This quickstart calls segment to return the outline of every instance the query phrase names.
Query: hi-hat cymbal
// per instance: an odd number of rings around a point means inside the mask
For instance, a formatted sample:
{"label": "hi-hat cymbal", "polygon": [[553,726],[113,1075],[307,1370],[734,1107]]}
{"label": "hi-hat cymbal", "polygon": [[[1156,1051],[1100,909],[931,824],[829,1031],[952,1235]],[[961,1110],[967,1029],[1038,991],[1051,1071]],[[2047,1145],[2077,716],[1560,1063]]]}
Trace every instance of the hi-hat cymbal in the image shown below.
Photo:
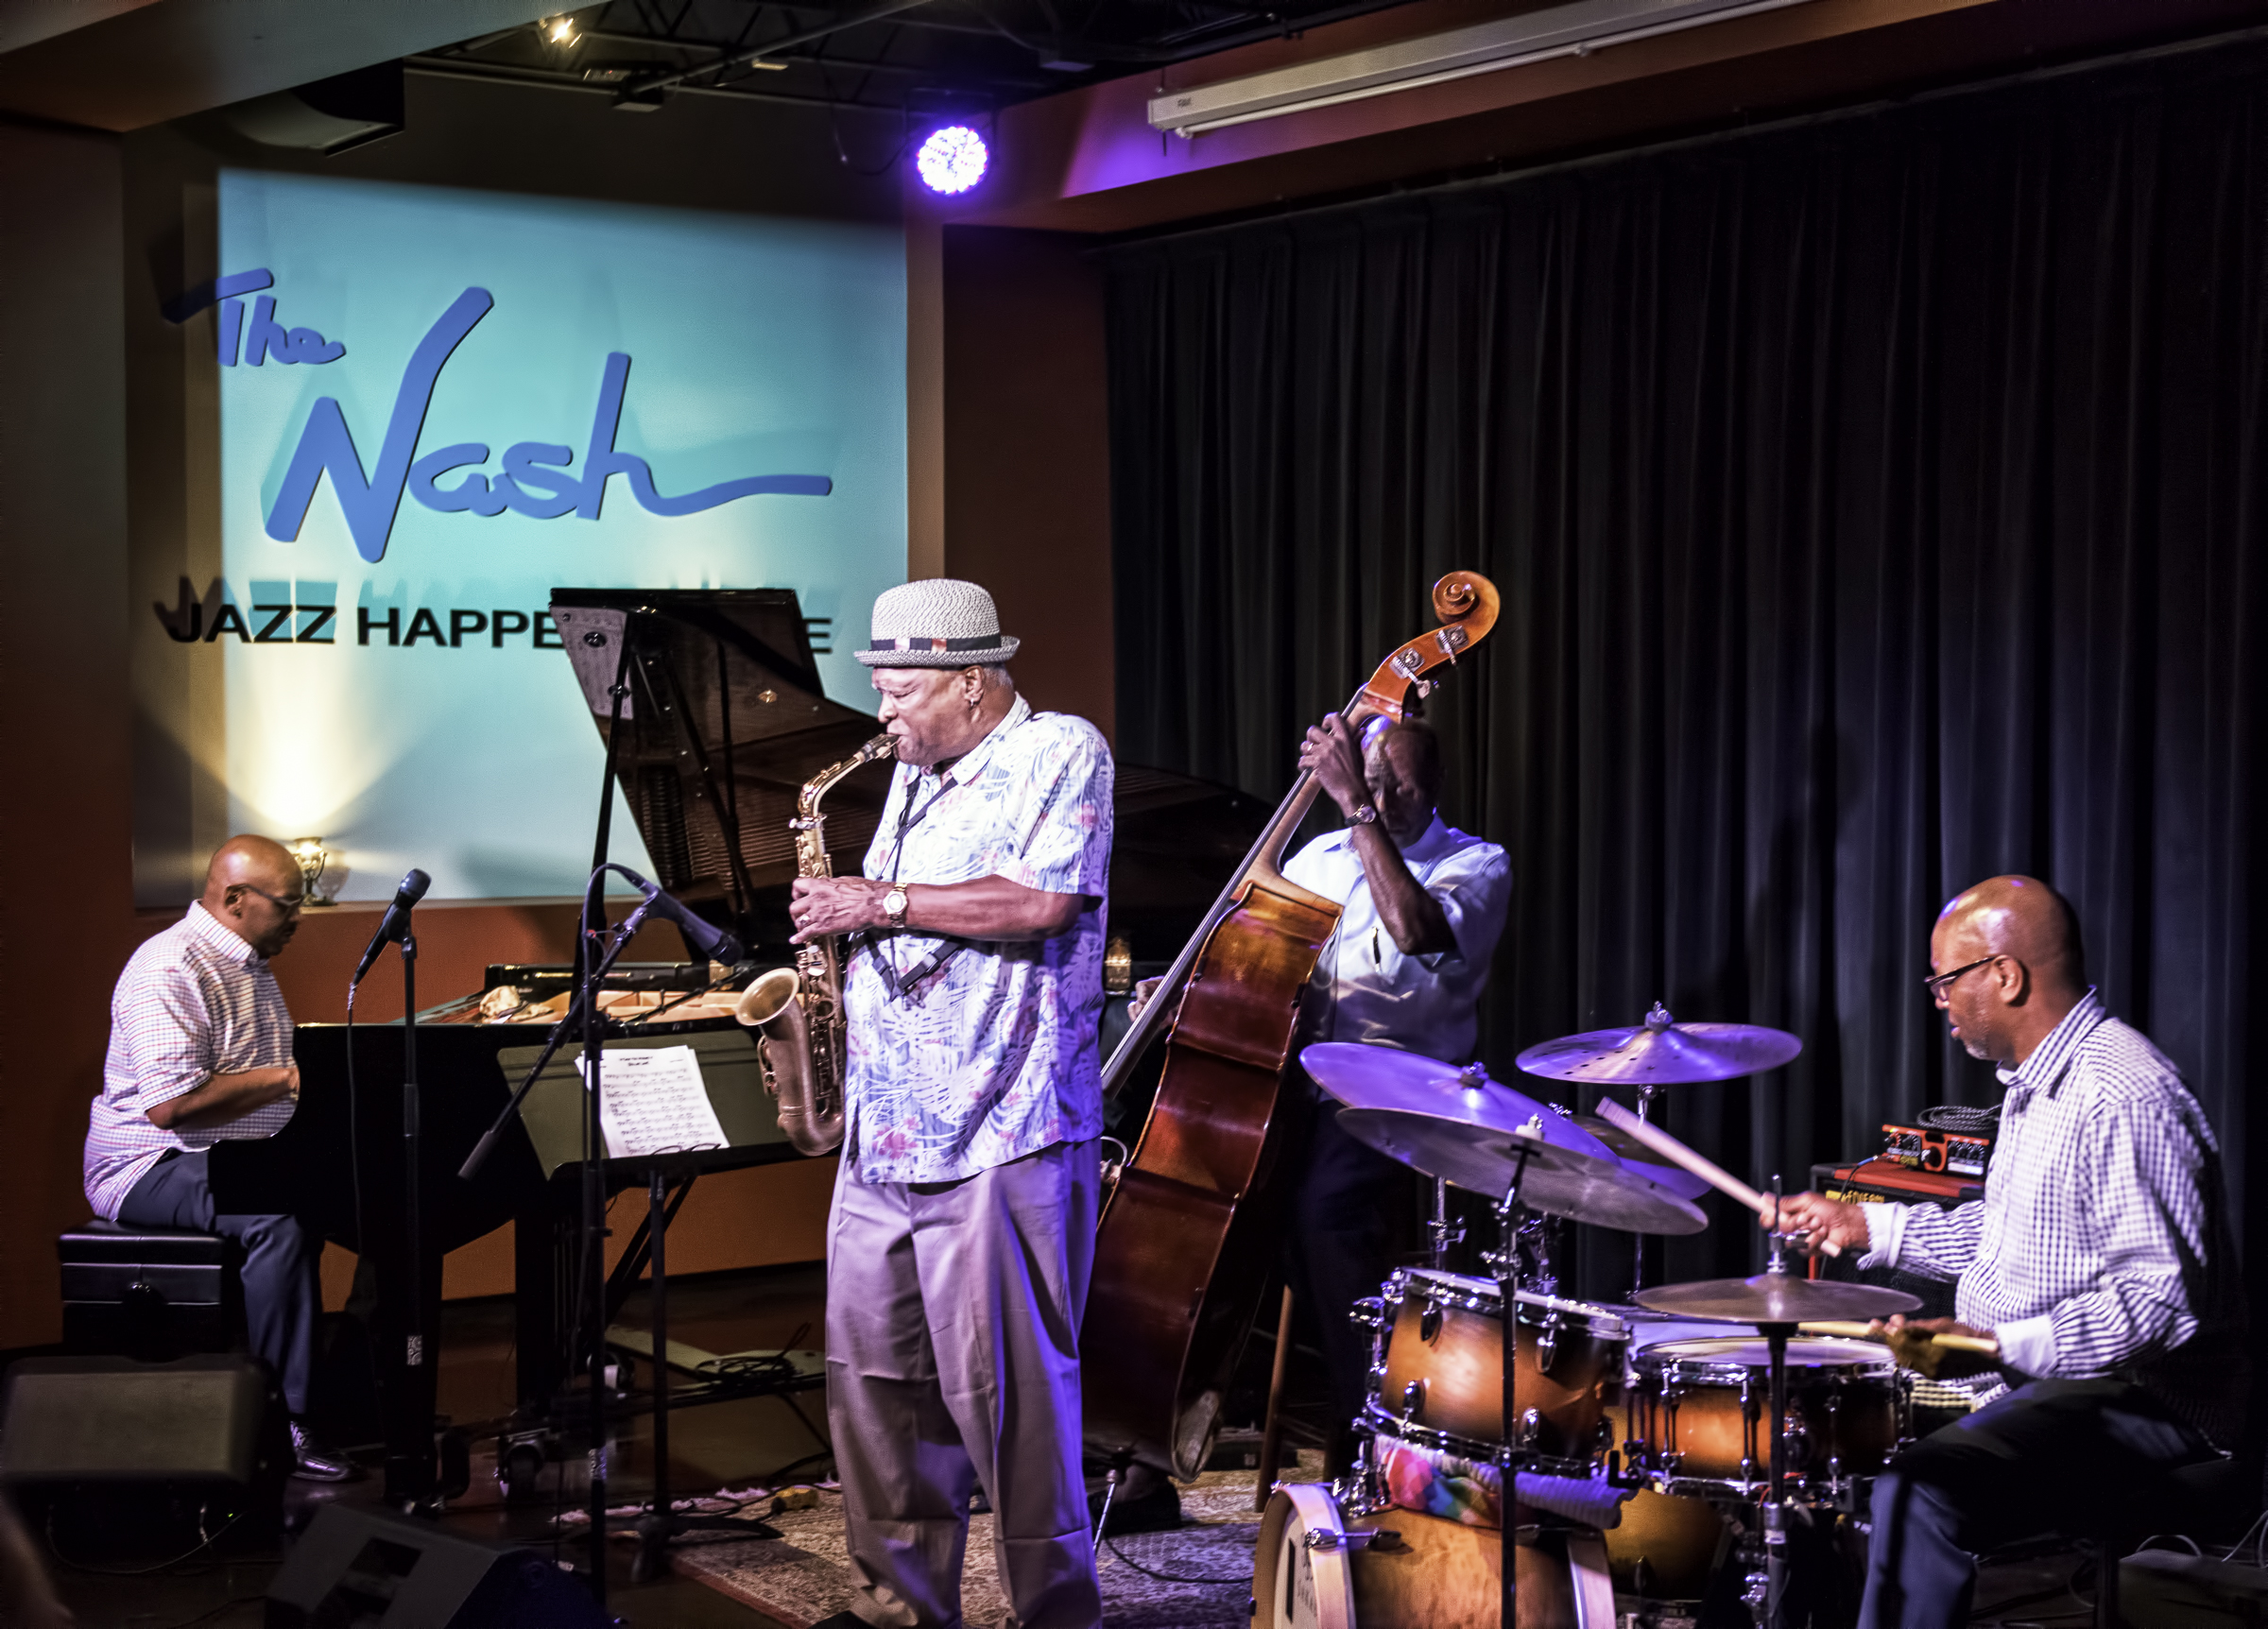
{"label": "hi-hat cymbal", "polygon": [[1440,1115],[1475,1126],[1509,1131],[1531,1124],[1545,1142],[1611,1163],[1615,1156],[1598,1135],[1576,1124],[1559,1111],[1489,1077],[1479,1063],[1463,1069],[1413,1053],[1378,1045],[1332,1042],[1310,1045],[1301,1051],[1299,1063],[1322,1088],[1350,1109],[1376,1109]]}
{"label": "hi-hat cymbal", "polygon": [[1735,1078],[1779,1067],[1801,1053],[1801,1039],[1786,1032],[1757,1025],[1712,1022],[1677,1023],[1658,1002],[1637,1027],[1581,1033],[1539,1043],[1520,1054],[1515,1063],[1524,1072],[1552,1078],[1636,1085],[1664,1085]]}
{"label": "hi-hat cymbal", "polygon": [[1712,1190],[1707,1180],[1678,1167],[1663,1163],[1653,1149],[1613,1123],[1598,1116],[1580,1114],[1570,1117],[1576,1125],[1600,1139],[1620,1160],[1624,1169],[1682,1198],[1696,1199]]}
{"label": "hi-hat cymbal", "polygon": [[1815,1280],[1785,1273],[1765,1273],[1744,1278],[1728,1278],[1662,1286],[1635,1293],[1633,1299],[1645,1309],[1677,1317],[1760,1325],[1840,1320],[1872,1320],[1918,1310],[1920,1299],[1906,1293],[1872,1285],[1832,1280]]}
{"label": "hi-hat cymbal", "polygon": [[1673,1234],[1695,1233],[1707,1226],[1706,1215],[1691,1203],[1626,1171],[1611,1154],[1593,1155],[1546,1141],[1536,1123],[1498,1128],[1445,1114],[1389,1108],[1349,1108],[1341,1111],[1337,1123],[1352,1137],[1423,1174],[1500,1200],[1518,1175],[1520,1202],[1533,1209],[1624,1231]]}

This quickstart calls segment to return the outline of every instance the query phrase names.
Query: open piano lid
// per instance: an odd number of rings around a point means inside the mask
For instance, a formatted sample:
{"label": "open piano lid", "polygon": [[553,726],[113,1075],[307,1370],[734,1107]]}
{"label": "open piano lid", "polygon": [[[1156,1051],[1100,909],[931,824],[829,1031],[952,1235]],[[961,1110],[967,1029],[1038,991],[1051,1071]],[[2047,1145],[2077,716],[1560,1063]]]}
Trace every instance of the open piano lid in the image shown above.
{"label": "open piano lid", "polygon": [[[748,945],[783,943],[789,932],[785,906],[797,866],[791,821],[802,783],[882,730],[875,716],[826,698],[796,593],[787,590],[553,590],[550,610],[603,742],[609,729],[612,686],[627,631],[632,651],[614,763],[621,789],[662,886],[713,920],[733,928]],[[837,873],[857,874],[890,783],[886,763],[863,769],[835,785],[823,804],[829,850]]]}
{"label": "open piano lid", "polygon": [[[555,590],[550,610],[603,740],[626,626],[634,642],[616,768],[627,804],[663,886],[713,921],[732,927],[748,946],[786,952],[788,887],[797,871],[791,821],[800,786],[882,729],[875,716],[826,698],[796,593],[789,590]],[[1119,763],[1109,924],[1141,959],[1173,956],[1268,816],[1268,808],[1243,794],[1178,774]],[[863,767],[833,786],[823,806],[829,852],[836,875],[859,873],[890,784],[886,763]]]}

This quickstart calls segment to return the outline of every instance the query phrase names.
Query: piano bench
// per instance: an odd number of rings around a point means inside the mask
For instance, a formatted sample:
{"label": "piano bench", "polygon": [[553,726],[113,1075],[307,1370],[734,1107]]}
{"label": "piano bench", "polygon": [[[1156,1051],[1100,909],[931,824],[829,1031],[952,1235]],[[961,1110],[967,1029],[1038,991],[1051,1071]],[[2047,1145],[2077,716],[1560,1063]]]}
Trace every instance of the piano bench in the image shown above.
{"label": "piano bench", "polygon": [[198,1352],[226,1352],[245,1346],[238,1247],[226,1237],[194,1230],[126,1226],[97,1218],[60,1235],[57,1243],[61,1282],[64,1347],[73,1354],[126,1356],[157,1363]]}

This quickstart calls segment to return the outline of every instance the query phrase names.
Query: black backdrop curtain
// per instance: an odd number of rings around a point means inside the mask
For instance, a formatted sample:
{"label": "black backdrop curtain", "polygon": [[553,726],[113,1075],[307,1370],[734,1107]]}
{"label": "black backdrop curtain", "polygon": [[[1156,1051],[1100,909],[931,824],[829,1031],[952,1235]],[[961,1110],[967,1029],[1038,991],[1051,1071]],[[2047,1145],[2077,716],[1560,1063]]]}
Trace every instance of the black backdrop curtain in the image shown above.
{"label": "black backdrop curtain", "polygon": [[[1485,1003],[1484,1055],[1503,1079],[1521,1046],[1565,1032],[1635,1022],[1658,996],[1682,1018],[1757,1020],[1799,1034],[1804,1055],[1773,1076],[1673,1091],[1669,1123],[1739,1172],[1804,1185],[1812,1163],[1878,1148],[1880,1124],[1933,1103],[1995,1101],[1992,1074],[1951,1045],[1920,984],[1934,912],[1961,885],[2004,870],[2043,875],[2075,900],[2105,999],[2176,1060],[2213,1118],[2240,1208],[2257,1144],[2250,976],[2263,484],[2263,321],[2268,318],[2268,52],[2246,43],[1940,96],[1921,103],[1112,249],[1108,255],[1120,754],[1280,797],[1299,733],[1428,619],[1427,585],[1451,568],[1481,569],[1503,591],[1499,631],[1432,704],[1450,753],[1447,817],[1508,848],[1517,900]],[[1752,1270],[1754,1231],[1723,1225],[1669,1251],[1673,1277]],[[1591,1295],[1610,1286],[1604,1252],[1584,1275]]]}

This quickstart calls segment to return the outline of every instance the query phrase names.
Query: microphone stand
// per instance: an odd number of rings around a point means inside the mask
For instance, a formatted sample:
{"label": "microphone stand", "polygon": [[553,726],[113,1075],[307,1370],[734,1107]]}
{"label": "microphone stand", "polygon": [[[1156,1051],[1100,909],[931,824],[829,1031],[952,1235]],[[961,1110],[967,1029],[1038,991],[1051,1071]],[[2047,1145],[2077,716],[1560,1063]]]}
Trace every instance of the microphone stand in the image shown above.
{"label": "microphone stand", "polygon": [[426,1363],[427,1307],[423,1248],[424,1233],[421,1201],[421,1107],[417,1061],[416,939],[406,913],[400,946],[404,981],[403,1096],[402,1101],[406,1224],[408,1229],[406,1279],[408,1312],[404,1351],[404,1364],[414,1381],[409,1388],[418,1448],[405,1455],[400,1441],[390,1447],[387,1480],[388,1499],[416,1505],[433,1500],[436,1482],[431,1373]]}

